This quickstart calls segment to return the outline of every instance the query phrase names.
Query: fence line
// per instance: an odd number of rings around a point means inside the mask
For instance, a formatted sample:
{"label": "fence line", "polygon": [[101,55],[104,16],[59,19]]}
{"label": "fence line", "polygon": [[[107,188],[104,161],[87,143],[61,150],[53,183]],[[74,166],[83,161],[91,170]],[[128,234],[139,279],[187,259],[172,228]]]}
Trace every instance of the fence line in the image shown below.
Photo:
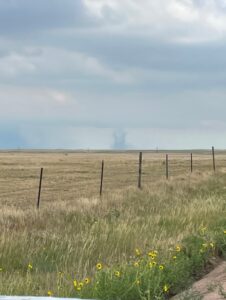
{"label": "fence line", "polygon": [[[102,196],[104,192],[110,190],[110,184],[112,188],[121,189],[127,185],[136,185],[140,190],[145,182],[150,181],[152,177],[155,180],[160,177],[168,180],[177,174],[185,173],[190,174],[201,169],[203,170],[208,168],[216,172],[216,155],[215,148],[212,146],[212,152],[204,153],[193,152],[191,153],[176,153],[170,152],[166,154],[165,158],[158,159],[160,153],[155,157],[155,153],[151,156],[145,156],[145,152],[137,152],[138,156],[134,161],[134,156],[126,158],[125,161],[111,158],[106,165],[104,160],[101,161],[101,171],[98,167],[98,161],[92,162],[92,169],[88,159],[80,163],[74,162],[71,164],[65,160],[65,164],[64,170],[50,167],[45,173],[45,189],[42,188],[43,182],[43,168],[41,168],[40,173],[37,199],[35,204],[38,210],[41,205],[41,198],[48,197],[53,194],[60,199],[65,193],[72,195],[78,192],[82,195],[97,193],[99,188],[99,195]],[[0,184],[3,183],[0,192],[4,202],[12,199],[18,195],[18,199],[21,201],[28,198],[25,192],[30,193],[37,188],[33,187],[33,179],[36,175],[28,168],[17,169],[4,167],[6,176],[2,175],[0,179]],[[222,159],[218,164],[222,166],[226,161],[225,152],[218,152],[220,157],[222,153]],[[9,178],[10,182],[8,188],[5,178]],[[73,184],[76,177],[76,185]],[[25,188],[18,189],[18,186]],[[198,163],[200,163],[200,167],[198,169]],[[138,179],[137,176],[137,167],[138,169]],[[85,190],[88,185],[89,189]],[[200,158],[200,162],[196,161]],[[72,168],[80,168],[74,170]],[[14,173],[9,173],[13,170]],[[20,177],[17,181],[17,176]]]}

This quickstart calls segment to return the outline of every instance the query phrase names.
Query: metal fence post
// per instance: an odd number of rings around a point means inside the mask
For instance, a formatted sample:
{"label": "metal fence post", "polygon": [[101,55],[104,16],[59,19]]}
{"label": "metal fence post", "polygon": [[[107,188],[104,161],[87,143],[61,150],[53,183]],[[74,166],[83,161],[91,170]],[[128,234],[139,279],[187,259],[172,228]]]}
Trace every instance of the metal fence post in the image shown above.
{"label": "metal fence post", "polygon": [[37,209],[39,209],[40,205],[41,192],[42,184],[43,173],[43,169],[42,167],[40,173],[39,188],[38,194],[37,205]]}
{"label": "metal fence post", "polygon": [[168,154],[166,154],[166,178],[168,181],[169,177],[169,161]]}
{"label": "metal fence post", "polygon": [[212,147],[212,151],[213,163],[213,169],[215,173],[216,170],[215,157],[215,151],[214,147]]}
{"label": "metal fence post", "polygon": [[142,152],[140,152],[139,155],[139,163],[138,178],[138,188],[141,189],[142,174]]}
{"label": "metal fence post", "polygon": [[104,171],[104,160],[102,160],[101,172],[101,176],[100,189],[100,196],[102,196],[103,187],[103,183]]}

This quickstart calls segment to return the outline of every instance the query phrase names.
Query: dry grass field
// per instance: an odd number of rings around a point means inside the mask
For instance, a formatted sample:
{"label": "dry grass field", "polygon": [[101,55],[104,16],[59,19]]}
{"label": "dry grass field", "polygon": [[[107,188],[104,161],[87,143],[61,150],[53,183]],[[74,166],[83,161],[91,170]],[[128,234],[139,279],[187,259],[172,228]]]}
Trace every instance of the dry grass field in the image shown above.
{"label": "dry grass field", "polygon": [[[105,160],[104,181],[103,192],[116,192],[129,187],[136,187],[138,174],[138,152],[105,153],[97,152],[63,152],[0,152],[0,195],[1,203],[5,203],[18,206],[24,209],[30,207],[34,206],[37,196],[40,168],[44,167],[44,172],[42,192],[42,206],[51,202],[53,206],[56,201],[71,201],[85,197],[97,197],[99,193],[101,165],[101,161]],[[160,180],[165,180],[165,153],[144,152],[143,157],[142,184],[151,186],[151,184]],[[180,152],[173,152],[169,154],[169,174],[171,178],[186,176],[190,177],[190,153]],[[212,162],[211,151],[193,153],[193,169],[196,174],[212,171]],[[217,164],[218,170],[226,167],[226,152],[219,152],[217,155]]]}
{"label": "dry grass field", "polygon": [[[165,250],[179,242],[188,235],[197,232],[201,226],[211,227],[226,217],[226,152],[216,152],[217,173],[213,175],[211,152],[194,152],[194,173],[190,174],[190,154],[185,152],[169,152],[169,182],[165,178],[165,153],[143,152],[143,165],[142,190],[137,190],[138,164],[138,152],[104,152],[4,152],[0,152],[0,294],[14,294],[45,295],[49,289],[57,296],[73,296],[73,277],[81,280],[87,276],[92,277],[97,262],[101,262],[105,265],[117,265],[128,261],[134,254],[134,249],[138,248],[145,252],[156,248],[166,256]],[[40,210],[36,210],[40,168],[44,168]],[[101,160],[105,161],[103,196],[99,197]],[[59,290],[58,272],[62,272],[69,275]],[[33,269],[27,268],[30,263]]]}

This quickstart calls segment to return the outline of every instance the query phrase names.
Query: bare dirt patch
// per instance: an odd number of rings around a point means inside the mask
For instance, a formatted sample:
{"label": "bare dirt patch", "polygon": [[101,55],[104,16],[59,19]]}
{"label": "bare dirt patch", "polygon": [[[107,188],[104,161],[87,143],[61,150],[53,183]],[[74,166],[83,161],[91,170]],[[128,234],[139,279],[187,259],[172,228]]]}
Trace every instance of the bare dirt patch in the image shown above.
{"label": "bare dirt patch", "polygon": [[180,294],[172,298],[174,300],[189,300],[187,299],[196,300],[202,299],[205,300],[219,300],[226,299],[226,261],[221,261],[218,266],[203,278],[200,280],[194,283],[191,289]]}

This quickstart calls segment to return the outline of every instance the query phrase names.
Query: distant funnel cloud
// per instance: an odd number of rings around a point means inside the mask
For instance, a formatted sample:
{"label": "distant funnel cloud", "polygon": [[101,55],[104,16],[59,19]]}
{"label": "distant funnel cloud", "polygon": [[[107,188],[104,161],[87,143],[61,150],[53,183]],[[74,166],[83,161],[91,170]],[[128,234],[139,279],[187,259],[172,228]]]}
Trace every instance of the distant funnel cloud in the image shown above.
{"label": "distant funnel cloud", "polygon": [[114,140],[112,148],[115,150],[124,150],[129,148],[128,144],[126,142],[126,135],[127,135],[125,131],[121,130],[118,130],[114,132],[113,137]]}

